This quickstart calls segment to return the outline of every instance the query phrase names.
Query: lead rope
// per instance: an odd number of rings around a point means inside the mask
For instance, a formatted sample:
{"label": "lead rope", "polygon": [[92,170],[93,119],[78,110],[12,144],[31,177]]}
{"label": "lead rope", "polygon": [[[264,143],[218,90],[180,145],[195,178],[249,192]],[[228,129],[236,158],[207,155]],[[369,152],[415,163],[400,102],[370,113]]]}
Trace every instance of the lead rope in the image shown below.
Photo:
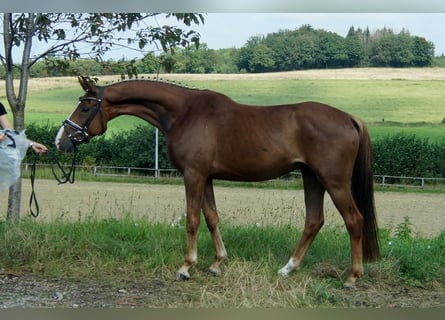
{"label": "lead rope", "polygon": [[[74,144],[74,148],[73,153],[74,153],[72,161],[70,168],[68,172],[66,171],[65,170],[59,160],[55,156],[55,161],[51,163],[51,169],[54,177],[58,182],[60,184],[64,184],[68,182],[72,185],[75,181],[75,172],[77,161],[78,150],[76,144]],[[59,178],[54,169],[54,163],[56,164],[62,174],[63,175]]]}
{"label": "lead rope", "polygon": [[[29,207],[31,215],[35,218],[37,218],[40,212],[39,204],[35,193],[35,189],[34,185],[35,181],[36,165],[37,158],[36,160],[35,158],[31,166],[31,193],[29,203]],[[35,210],[33,210],[33,203],[35,207]]]}
{"label": "lead rope", "polygon": [[[74,153],[72,161],[70,167],[69,171],[65,171],[62,165],[56,156],[54,156],[54,159],[50,159],[51,169],[54,177],[58,182],[60,184],[64,184],[68,182],[72,184],[75,182],[75,172],[77,161],[78,150],[75,144],[74,147]],[[30,214],[35,218],[39,217],[40,209],[37,197],[35,191],[35,184],[36,166],[37,159],[34,160],[31,166],[31,173],[30,177],[31,183],[31,191],[29,203]],[[63,175],[60,177],[57,175],[54,169],[54,165],[55,163]]]}

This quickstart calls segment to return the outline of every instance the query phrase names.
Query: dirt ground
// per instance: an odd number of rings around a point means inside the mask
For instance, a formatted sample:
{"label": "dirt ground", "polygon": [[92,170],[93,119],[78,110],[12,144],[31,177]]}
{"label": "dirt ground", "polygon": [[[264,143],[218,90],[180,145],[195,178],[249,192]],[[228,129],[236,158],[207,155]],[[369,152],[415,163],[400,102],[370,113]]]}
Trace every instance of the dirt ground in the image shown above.
{"label": "dirt ground", "polygon": [[[197,283],[192,280],[188,282],[181,282],[173,280],[153,279],[128,280],[117,283],[107,283],[89,280],[62,278],[45,278],[33,275],[22,275],[0,274],[0,308],[133,308],[202,307],[197,301],[190,301],[190,295],[198,296],[206,290],[206,285]],[[370,284],[359,286],[354,290],[332,289],[330,293],[340,301],[342,307],[391,308],[428,308],[445,307],[445,291],[426,289],[390,284]]]}
{"label": "dirt ground", "polygon": [[[169,279],[124,280],[117,282],[101,282],[88,279],[46,278],[31,274],[15,274],[0,268],[0,308],[23,307],[64,307],[73,308],[96,307],[189,307],[190,290],[201,290],[205,285],[198,283],[191,285]],[[55,219],[63,219],[67,221],[78,221],[92,216],[100,218],[117,218],[130,213],[136,219],[145,219],[156,222],[176,223],[184,214],[185,203],[183,186],[122,183],[106,183],[78,181],[72,185],[59,185],[53,180],[38,180],[35,185],[40,207],[40,215],[36,221],[49,221]],[[215,193],[222,223],[263,225],[268,224],[289,224],[301,227],[304,217],[303,191],[297,190],[281,190],[216,187]],[[425,236],[435,235],[445,229],[445,216],[443,212],[445,201],[443,194],[376,192],[375,196],[380,226],[393,228],[403,221],[404,217],[409,216],[415,232]],[[344,290],[333,290],[346,307],[445,307],[445,290],[424,289],[391,283],[379,283],[376,289],[373,284],[364,284],[352,293]],[[326,196],[325,207],[327,225],[342,223],[330,199]],[[23,211],[27,210],[30,188],[28,181],[23,181]],[[2,200],[0,212],[5,212],[6,205]],[[0,199],[6,199],[6,194],[0,194]]]}
{"label": "dirt ground", "polygon": [[[185,214],[185,194],[183,185],[162,185],[138,183],[108,183],[77,181],[73,184],[58,185],[55,180],[37,180],[35,186],[36,193],[40,206],[40,215],[36,221],[50,221],[58,218],[67,221],[77,221],[89,218],[120,218],[128,214],[135,219],[145,219],[152,222],[175,223]],[[303,190],[275,190],[254,188],[220,187],[216,186],[215,191],[216,203],[222,223],[241,225],[289,225],[302,227],[305,214]],[[445,217],[443,209],[445,205],[445,198],[444,194],[390,192],[375,192],[376,208],[380,227],[393,229],[408,217],[413,225],[413,231],[421,236],[437,235],[445,229]],[[328,196],[325,196],[325,225],[343,224],[340,216]],[[22,212],[27,212],[30,192],[30,184],[28,180],[23,180],[22,203]],[[5,220],[6,202],[1,201],[0,206],[0,220]],[[0,192],[0,199],[7,199],[7,192]]]}

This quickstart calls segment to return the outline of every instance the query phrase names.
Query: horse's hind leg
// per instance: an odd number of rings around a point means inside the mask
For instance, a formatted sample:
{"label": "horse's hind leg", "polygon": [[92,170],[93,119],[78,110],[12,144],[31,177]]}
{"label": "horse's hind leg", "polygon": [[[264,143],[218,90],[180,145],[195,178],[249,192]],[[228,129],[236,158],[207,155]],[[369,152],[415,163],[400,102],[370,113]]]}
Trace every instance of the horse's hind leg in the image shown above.
{"label": "horse's hind leg", "polygon": [[336,207],[339,211],[344,221],[350,237],[351,253],[351,270],[344,285],[345,288],[353,288],[357,279],[362,276],[364,272],[363,263],[362,235],[363,231],[363,218],[354,201],[349,185],[347,183],[333,187],[328,187],[328,191]]}
{"label": "horse's hind leg", "polygon": [[219,229],[218,225],[219,219],[216,209],[215,200],[212,181],[208,180],[206,184],[204,193],[203,206],[202,206],[207,226],[211,234],[215,251],[215,260],[209,269],[209,272],[215,275],[219,275],[221,273],[220,266],[223,261],[227,258],[227,254]]}
{"label": "horse's hind leg", "polygon": [[298,268],[300,264],[321,227],[324,225],[323,205],[323,201],[325,190],[323,186],[318,180],[314,173],[308,168],[304,168],[302,171],[304,185],[304,189],[306,212],[306,217],[304,229],[302,236],[292,256],[288,262],[283,268],[279,270],[279,275],[286,275]]}

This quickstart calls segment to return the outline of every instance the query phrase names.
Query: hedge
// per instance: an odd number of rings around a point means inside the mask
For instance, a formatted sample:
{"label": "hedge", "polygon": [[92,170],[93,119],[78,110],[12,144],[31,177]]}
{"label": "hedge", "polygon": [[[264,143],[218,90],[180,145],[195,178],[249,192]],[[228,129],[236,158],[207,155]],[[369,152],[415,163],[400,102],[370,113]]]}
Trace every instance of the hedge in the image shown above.
{"label": "hedge", "polygon": [[[372,143],[374,162],[374,175],[382,175],[445,178],[445,141],[431,143],[428,139],[422,139],[412,134],[400,133],[379,139]],[[154,153],[155,138],[154,127],[147,125],[140,125],[135,128],[110,137],[96,137],[86,144],[79,147],[79,164],[88,165],[101,165],[146,168],[154,168]],[[31,162],[35,159],[39,162],[43,163],[51,161],[53,157],[58,157],[62,162],[69,163],[71,155],[58,153],[54,146],[54,138],[59,127],[52,126],[48,124],[39,125],[31,124],[27,127],[26,133],[29,138],[46,144],[50,150],[47,157],[38,157],[29,151],[24,161]],[[159,133],[159,168],[168,169],[172,168],[167,158],[165,141],[163,135]]]}

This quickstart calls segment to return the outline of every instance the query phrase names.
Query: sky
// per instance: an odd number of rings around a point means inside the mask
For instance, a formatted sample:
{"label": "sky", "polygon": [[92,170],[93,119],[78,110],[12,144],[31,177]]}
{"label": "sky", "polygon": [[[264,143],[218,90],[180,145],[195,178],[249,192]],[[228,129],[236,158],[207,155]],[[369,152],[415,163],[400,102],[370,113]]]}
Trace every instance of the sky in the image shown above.
{"label": "sky", "polygon": [[[206,13],[204,24],[191,27],[201,34],[201,41],[207,44],[210,49],[242,47],[251,36],[263,35],[285,29],[294,30],[305,24],[310,24],[316,29],[323,29],[345,36],[351,26],[364,29],[368,27],[371,32],[384,27],[390,28],[397,33],[404,29],[409,31],[412,36],[421,36],[434,43],[436,55],[445,54],[445,13]],[[131,51],[125,52],[120,49],[111,52],[106,56],[113,59],[128,58],[138,58],[142,55]],[[164,23],[163,19],[157,18],[160,25]]]}
{"label": "sky", "polygon": [[[371,32],[384,27],[390,28],[397,33],[404,29],[409,31],[411,35],[424,37],[435,44],[435,55],[445,54],[445,13],[231,13],[204,13],[205,23],[198,26],[194,25],[190,27],[201,34],[201,41],[207,44],[210,49],[242,47],[251,36],[263,35],[285,29],[294,30],[305,24],[310,24],[316,29],[324,29],[345,36],[351,26],[364,29],[368,27]],[[121,48],[117,48],[105,54],[105,59],[111,59],[118,60],[122,58],[130,59],[143,57],[143,53],[132,50],[125,50]],[[33,54],[41,53],[43,44],[35,41],[33,45]],[[159,15],[156,20],[159,25],[164,25],[163,15]],[[175,19],[166,23],[178,23]],[[1,50],[4,44],[0,43]]]}

